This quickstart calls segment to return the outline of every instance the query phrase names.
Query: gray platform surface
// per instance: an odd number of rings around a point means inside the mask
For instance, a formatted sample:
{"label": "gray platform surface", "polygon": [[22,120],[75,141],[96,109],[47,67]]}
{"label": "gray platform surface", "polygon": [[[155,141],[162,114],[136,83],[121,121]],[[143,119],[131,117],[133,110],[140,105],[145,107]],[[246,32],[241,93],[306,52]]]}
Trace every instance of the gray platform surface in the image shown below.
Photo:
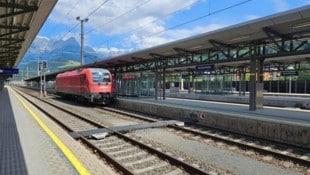
{"label": "gray platform surface", "polygon": [[40,175],[45,174],[78,174],[71,164],[63,154],[29,114],[11,91],[5,87],[0,93],[0,175],[19,175],[36,174]]}
{"label": "gray platform surface", "polygon": [[240,115],[262,119],[271,120],[275,120],[281,122],[289,122],[304,125],[308,125],[310,128],[310,110],[304,110],[297,108],[270,107],[266,106],[262,109],[258,109],[255,111],[249,111],[249,106],[245,104],[238,104],[219,102],[208,101],[198,100],[185,99],[175,98],[167,98],[164,100],[160,97],[157,101],[153,98],[123,98],[126,99],[135,100],[143,102],[147,102],[156,103],[160,105],[174,105],[179,107],[190,108],[194,109],[194,108],[218,112]]}

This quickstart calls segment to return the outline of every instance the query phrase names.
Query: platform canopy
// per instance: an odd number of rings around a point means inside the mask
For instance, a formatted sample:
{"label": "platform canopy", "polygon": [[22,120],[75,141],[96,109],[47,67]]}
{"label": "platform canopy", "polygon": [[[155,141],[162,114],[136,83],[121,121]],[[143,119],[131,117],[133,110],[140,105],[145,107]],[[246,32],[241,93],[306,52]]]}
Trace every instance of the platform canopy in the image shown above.
{"label": "platform canopy", "polygon": [[16,67],[21,60],[47,18],[54,7],[57,1],[58,0],[1,0],[0,5],[0,69],[4,68],[8,69]]}

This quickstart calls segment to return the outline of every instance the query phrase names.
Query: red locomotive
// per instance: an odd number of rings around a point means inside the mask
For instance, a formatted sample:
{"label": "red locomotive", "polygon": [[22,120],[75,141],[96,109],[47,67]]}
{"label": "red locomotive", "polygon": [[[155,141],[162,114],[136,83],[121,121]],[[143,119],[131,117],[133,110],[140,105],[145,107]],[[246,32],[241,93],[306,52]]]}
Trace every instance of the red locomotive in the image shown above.
{"label": "red locomotive", "polygon": [[84,102],[86,101],[91,103],[100,104],[109,104],[114,97],[114,85],[113,78],[109,70],[100,68],[83,68],[85,69],[80,69],[67,72],[56,75],[56,83],[55,87],[56,93],[62,96],[71,96],[76,97],[79,101]]}

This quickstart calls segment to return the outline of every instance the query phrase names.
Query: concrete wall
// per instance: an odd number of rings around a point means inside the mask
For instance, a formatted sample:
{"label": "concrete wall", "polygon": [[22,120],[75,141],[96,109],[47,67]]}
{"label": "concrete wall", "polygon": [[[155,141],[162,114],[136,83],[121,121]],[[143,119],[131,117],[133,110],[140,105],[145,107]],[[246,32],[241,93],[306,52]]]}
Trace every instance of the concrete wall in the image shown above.
{"label": "concrete wall", "polygon": [[253,136],[289,143],[302,146],[306,146],[310,148],[310,131],[309,127],[290,124],[288,123],[281,123],[270,120],[270,121],[258,119],[253,117],[247,116],[243,116],[221,112],[215,111],[200,110],[196,110],[188,108],[182,108],[174,106],[149,102],[148,103],[141,101],[134,101],[126,99],[116,99],[116,106],[131,110],[170,118],[178,120],[189,120],[196,121],[207,126],[231,130],[232,131]]}
{"label": "concrete wall", "polygon": [[[230,96],[220,95],[211,95],[197,94],[193,94],[183,93],[185,94],[179,93],[167,93],[166,95],[167,97],[178,98],[190,99],[201,100],[213,101],[226,102],[236,103],[249,104],[249,96],[234,96],[228,95]],[[264,97],[263,104],[267,106],[271,106],[288,107],[301,107],[305,101],[303,101],[299,99],[290,99],[282,100],[272,99],[268,99]]]}

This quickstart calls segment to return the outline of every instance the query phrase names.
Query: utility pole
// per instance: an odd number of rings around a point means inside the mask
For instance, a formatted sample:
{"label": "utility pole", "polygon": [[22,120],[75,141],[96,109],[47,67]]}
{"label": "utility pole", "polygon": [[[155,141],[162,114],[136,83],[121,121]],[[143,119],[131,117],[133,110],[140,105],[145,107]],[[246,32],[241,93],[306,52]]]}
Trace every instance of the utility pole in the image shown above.
{"label": "utility pole", "polygon": [[84,30],[83,23],[88,21],[88,18],[82,19],[81,20],[79,16],[75,18],[77,19],[77,20],[81,22],[81,56],[80,54],[81,58],[81,66],[84,65]]}

